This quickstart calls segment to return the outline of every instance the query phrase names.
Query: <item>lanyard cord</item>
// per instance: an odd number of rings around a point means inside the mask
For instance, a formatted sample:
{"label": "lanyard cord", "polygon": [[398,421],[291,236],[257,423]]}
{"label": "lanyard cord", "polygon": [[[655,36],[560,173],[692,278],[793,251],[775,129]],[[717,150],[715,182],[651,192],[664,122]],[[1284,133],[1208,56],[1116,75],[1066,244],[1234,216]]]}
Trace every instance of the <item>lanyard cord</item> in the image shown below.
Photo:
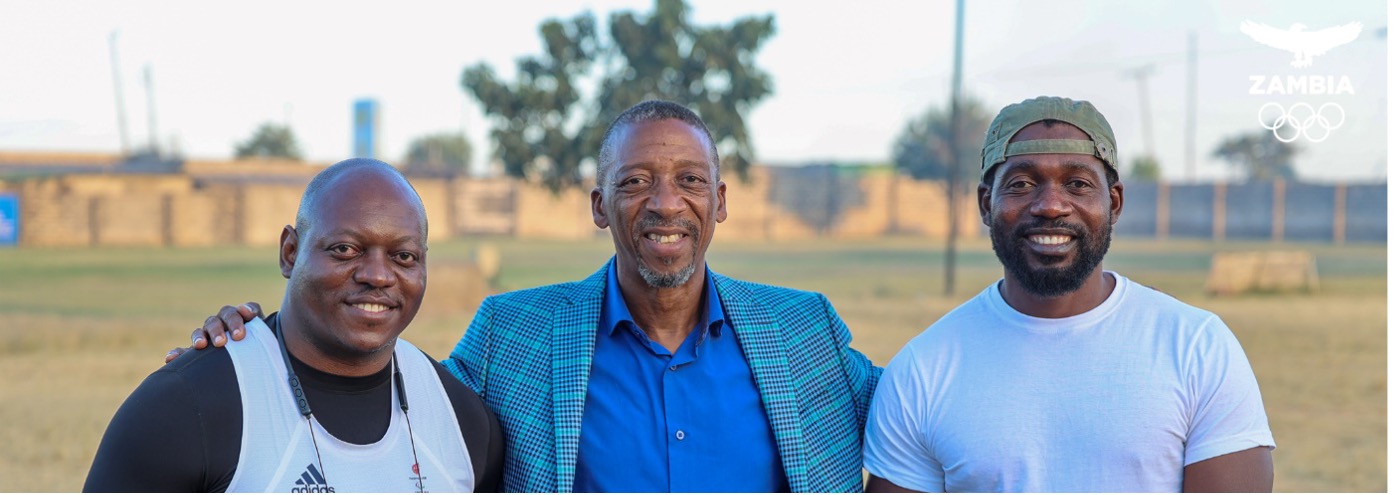
{"label": "lanyard cord", "polygon": [[415,446],[415,441],[410,418],[404,382],[399,368],[396,366],[395,353],[392,359],[393,373],[394,379],[398,393],[399,404],[404,416],[409,432],[409,439],[411,446],[414,461],[413,468],[414,474],[417,478],[416,483],[419,493],[424,493],[424,478],[420,472],[420,467]]}
{"label": "lanyard cord", "polygon": [[284,335],[282,334],[279,316],[273,320],[274,335],[277,337],[279,346],[287,373],[291,393],[301,415],[305,419],[315,453],[318,467],[325,486],[329,486],[327,471],[323,468],[323,463],[315,436],[313,424],[311,420],[313,413],[300,382],[292,367]]}
{"label": "lanyard cord", "polygon": [[[273,334],[277,337],[279,346],[288,376],[288,381],[294,401],[300,413],[306,421],[320,473],[326,487],[330,486],[315,436],[313,424],[311,420],[313,414],[299,379],[293,370],[284,335],[281,330],[280,319],[278,314],[272,321]],[[400,369],[396,364],[395,350],[390,362],[393,369],[393,376],[397,392],[397,397],[409,430],[409,438],[414,462],[413,467],[414,473],[417,477],[416,484],[419,493],[424,493],[424,478],[419,471],[420,467],[415,446],[415,440],[408,411],[408,405],[404,381]]]}

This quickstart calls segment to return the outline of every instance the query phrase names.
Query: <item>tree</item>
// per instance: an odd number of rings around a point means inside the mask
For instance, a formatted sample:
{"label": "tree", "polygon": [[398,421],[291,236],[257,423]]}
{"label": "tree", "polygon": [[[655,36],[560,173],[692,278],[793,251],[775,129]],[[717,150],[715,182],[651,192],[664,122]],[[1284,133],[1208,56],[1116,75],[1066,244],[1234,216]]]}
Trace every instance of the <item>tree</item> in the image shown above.
{"label": "tree", "polygon": [[1161,168],[1156,158],[1150,155],[1142,155],[1132,160],[1129,175],[1132,180],[1143,182],[1157,182],[1161,177]]}
{"label": "tree", "polygon": [[[946,180],[951,164],[951,112],[949,108],[930,107],[923,116],[910,120],[894,143],[893,160],[896,168],[918,179]],[[959,130],[959,150],[962,180],[973,185],[978,182],[980,169],[980,152],[985,134],[992,117],[981,102],[972,98],[964,98]]]}
{"label": "tree", "polygon": [[467,172],[470,164],[473,147],[464,135],[460,133],[447,132],[418,137],[411,142],[403,166],[410,171],[462,173]]}
{"label": "tree", "polygon": [[[516,81],[500,81],[491,67],[483,63],[465,69],[461,83],[480,103],[491,120],[496,152],[508,174],[540,182],[555,190],[581,183],[583,162],[594,162],[605,127],[623,110],[644,99],[665,99],[692,106],[703,118],[713,134],[725,167],[743,177],[754,155],[743,115],[773,90],[770,77],[755,65],[755,56],[762,43],[774,33],[773,16],[739,19],[729,26],[695,26],[689,20],[689,7],[681,0],[656,0],[654,12],[642,17],[626,10],[610,16],[609,42],[597,35],[595,19],[587,12],[566,20],[548,19],[538,28],[546,53],[519,59]],[[595,87],[594,94],[583,95],[578,87]]]}
{"label": "tree", "polygon": [[270,123],[264,123],[245,141],[235,145],[235,157],[240,158],[258,157],[263,158],[283,158],[295,160],[300,160],[303,156],[294,135],[289,127]]}
{"label": "tree", "polygon": [[1213,152],[1213,156],[1221,159],[1244,172],[1247,181],[1264,181],[1276,179],[1293,180],[1296,176],[1293,163],[1293,159],[1301,150],[1296,144],[1278,141],[1269,130],[1261,130],[1253,133],[1244,133],[1224,140]]}
{"label": "tree", "polygon": [[462,86],[474,95],[492,121],[491,135],[496,144],[495,155],[503,162],[507,175],[540,182],[555,191],[581,182],[580,163],[585,158],[596,154],[592,151],[599,148],[599,132],[589,126],[577,127],[578,122],[589,122],[595,119],[575,116],[584,111],[578,104],[581,98],[574,81],[588,73],[599,49],[594,20],[588,12],[566,21],[548,19],[538,28],[548,54],[521,58],[518,62],[517,80],[513,83],[501,82],[488,64],[481,63],[466,69],[462,77]]}

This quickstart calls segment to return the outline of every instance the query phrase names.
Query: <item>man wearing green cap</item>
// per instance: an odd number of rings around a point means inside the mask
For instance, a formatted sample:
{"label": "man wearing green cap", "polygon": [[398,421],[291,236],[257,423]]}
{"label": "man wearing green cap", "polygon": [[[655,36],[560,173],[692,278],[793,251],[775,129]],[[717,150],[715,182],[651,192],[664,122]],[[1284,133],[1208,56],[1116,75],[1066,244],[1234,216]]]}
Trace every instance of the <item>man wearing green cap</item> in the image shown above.
{"label": "man wearing green cap", "polygon": [[888,365],[872,402],[865,444],[865,467],[871,474],[868,491],[928,491],[1141,492],[1180,491],[1231,492],[1272,490],[1272,438],[1255,377],[1236,338],[1218,317],[1102,268],[1112,229],[1123,208],[1124,187],[1118,181],[1115,139],[1108,123],[1089,102],[1041,96],[1004,108],[990,125],[983,149],[978,201],[982,220],[990,229],[993,249],[1004,266],[1004,277],[915,337]]}

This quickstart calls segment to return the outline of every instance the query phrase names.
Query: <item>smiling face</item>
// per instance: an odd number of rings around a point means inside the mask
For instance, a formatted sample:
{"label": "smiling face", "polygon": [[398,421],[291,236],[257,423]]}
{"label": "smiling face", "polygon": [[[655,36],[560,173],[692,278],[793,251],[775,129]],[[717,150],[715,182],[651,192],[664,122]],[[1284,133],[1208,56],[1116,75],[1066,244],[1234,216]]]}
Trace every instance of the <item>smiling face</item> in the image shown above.
{"label": "smiling face", "polygon": [[417,313],[425,291],[426,226],[421,203],[406,181],[389,170],[366,167],[347,171],[325,183],[318,197],[304,212],[308,216],[298,229],[287,227],[282,235],[281,262],[283,276],[288,277],[288,289],[282,313],[290,347],[292,340],[310,344],[312,355],[296,354],[313,367],[318,356],[342,363],[360,362],[365,356],[385,359],[395,340]]}
{"label": "smiling face", "polygon": [[[979,203],[982,220],[989,227],[993,249],[1005,268],[1006,275],[1029,293],[1042,297],[1055,297],[1074,292],[1091,276],[1100,272],[1100,263],[1108,250],[1113,225],[1121,212],[1123,188],[1119,183],[1109,185],[1104,162],[1093,156],[1064,153],[1016,155],[995,167],[991,184],[979,187]],[[1085,133],[1070,124],[1059,123],[1050,127],[1039,121],[1026,127],[1009,142],[1043,139],[1089,139]]]}
{"label": "smiling face", "polygon": [[610,228],[617,255],[617,267],[620,277],[640,281],[654,288],[676,287],[688,283],[693,273],[704,265],[706,250],[711,241],[716,223],[726,220],[725,185],[717,176],[716,157],[710,156],[710,144],[702,131],[675,118],[632,123],[615,130],[617,143],[613,163],[601,164],[600,183],[591,193],[593,220],[599,228]]}

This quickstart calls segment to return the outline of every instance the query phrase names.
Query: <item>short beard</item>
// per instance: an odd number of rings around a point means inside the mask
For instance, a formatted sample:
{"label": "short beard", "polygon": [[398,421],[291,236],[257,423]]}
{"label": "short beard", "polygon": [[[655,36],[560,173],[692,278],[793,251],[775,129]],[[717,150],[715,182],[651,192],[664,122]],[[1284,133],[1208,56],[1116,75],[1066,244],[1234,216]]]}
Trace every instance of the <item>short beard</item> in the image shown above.
{"label": "short beard", "polygon": [[[671,288],[681,286],[688,282],[696,270],[696,257],[698,253],[696,244],[693,251],[693,257],[688,260],[688,264],[676,271],[669,273],[658,273],[648,268],[641,262],[637,262],[638,270],[643,280],[650,286],[654,288]],[[691,222],[683,219],[671,221],[665,221],[656,216],[648,216],[641,220],[636,231],[635,241],[637,245],[643,240],[643,236],[637,233],[646,229],[656,227],[671,227],[676,226],[684,229],[688,234],[688,242],[697,242],[698,236],[697,226]],[[662,260],[666,266],[672,266],[675,260]]]}
{"label": "short beard", "polygon": [[696,270],[696,264],[692,262],[676,272],[670,273],[657,273],[650,270],[642,264],[639,264],[639,270],[640,274],[647,284],[654,288],[671,288],[680,286],[686,283],[691,277]]}
{"label": "short beard", "polygon": [[[1009,273],[1027,292],[1040,297],[1055,297],[1071,293],[1079,289],[1101,262],[1108,251],[1113,228],[1111,215],[1107,215],[1104,230],[1100,235],[1093,234],[1082,227],[1068,224],[1063,221],[1045,221],[1030,225],[1021,225],[1016,229],[1010,229],[996,218],[991,222],[990,233],[994,252]],[[1026,232],[1034,228],[1070,229],[1076,237],[1078,248],[1075,261],[1066,267],[1056,268],[1034,269],[1028,263],[1028,256],[1034,256],[1026,251]]]}

